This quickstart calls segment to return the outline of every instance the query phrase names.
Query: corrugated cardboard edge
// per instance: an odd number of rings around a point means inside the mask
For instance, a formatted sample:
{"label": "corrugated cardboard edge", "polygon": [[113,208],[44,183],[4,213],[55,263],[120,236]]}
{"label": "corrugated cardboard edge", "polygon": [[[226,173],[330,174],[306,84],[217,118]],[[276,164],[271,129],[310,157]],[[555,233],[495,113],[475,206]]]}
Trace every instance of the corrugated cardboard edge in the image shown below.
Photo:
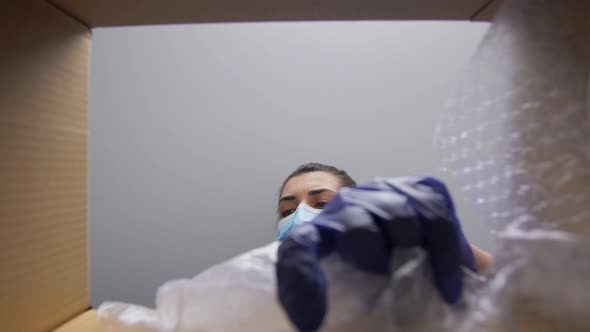
{"label": "corrugated cardboard edge", "polygon": [[93,27],[140,25],[196,23],[235,22],[302,21],[381,20],[468,20],[490,0],[450,0],[446,1],[434,0],[324,0],[320,1],[312,0],[229,0],[223,1],[203,0],[47,0],[87,25]]}
{"label": "corrugated cardboard edge", "polygon": [[90,310],[83,313],[62,326],[52,332],[103,332],[107,329],[102,325],[97,316],[97,312],[94,310]]}
{"label": "corrugated cardboard edge", "polygon": [[489,0],[482,6],[472,15],[471,20],[476,21],[492,21],[498,11],[501,4],[501,0]]}
{"label": "corrugated cardboard edge", "polygon": [[20,332],[51,330],[87,309],[89,305],[87,225],[87,120],[90,30],[44,1],[24,0],[3,2],[0,9],[3,15],[0,21],[0,98],[2,105],[0,112],[0,299],[0,330]]}

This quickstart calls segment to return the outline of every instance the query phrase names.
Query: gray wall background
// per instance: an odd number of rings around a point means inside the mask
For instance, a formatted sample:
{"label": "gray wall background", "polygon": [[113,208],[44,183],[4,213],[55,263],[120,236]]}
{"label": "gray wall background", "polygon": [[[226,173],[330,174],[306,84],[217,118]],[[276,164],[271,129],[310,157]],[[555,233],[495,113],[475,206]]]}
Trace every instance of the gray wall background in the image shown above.
{"label": "gray wall background", "polygon": [[[275,209],[280,182],[298,165],[312,160],[327,163],[346,169],[360,182],[373,177],[432,174],[440,176],[438,156],[432,145],[432,133],[447,96],[451,93],[463,67],[487,28],[487,24],[460,22],[360,22],[352,23],[297,23],[233,24],[95,29],[91,60],[90,151],[90,256],[92,305],[97,305],[108,299],[152,305],[157,287],[167,280],[191,276],[231,256],[274,240]],[[494,246],[488,231],[472,210],[456,196],[465,231],[472,242],[489,250]],[[452,192],[459,194],[451,181]]]}

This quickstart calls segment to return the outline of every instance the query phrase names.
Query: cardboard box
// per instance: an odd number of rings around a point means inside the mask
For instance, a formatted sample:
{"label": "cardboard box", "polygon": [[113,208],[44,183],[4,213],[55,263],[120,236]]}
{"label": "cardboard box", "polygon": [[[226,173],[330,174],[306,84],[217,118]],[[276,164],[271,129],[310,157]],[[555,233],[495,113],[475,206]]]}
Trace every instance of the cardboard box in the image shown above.
{"label": "cardboard box", "polygon": [[92,27],[152,24],[219,22],[318,20],[398,20],[404,19],[469,20],[487,20],[494,14],[494,1],[480,0],[322,0],[231,0],[227,1],[203,0],[6,0],[1,3],[0,56],[0,174],[0,330],[14,332],[58,331],[63,332],[82,331],[101,332],[95,313],[89,307],[87,224],[88,191],[87,170],[89,52]]}

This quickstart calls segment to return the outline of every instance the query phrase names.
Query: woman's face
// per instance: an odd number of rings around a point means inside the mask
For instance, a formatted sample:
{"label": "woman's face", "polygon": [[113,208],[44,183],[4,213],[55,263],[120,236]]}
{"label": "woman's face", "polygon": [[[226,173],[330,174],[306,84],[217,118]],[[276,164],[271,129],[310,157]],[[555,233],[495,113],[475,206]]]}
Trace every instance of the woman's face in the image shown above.
{"label": "woman's face", "polygon": [[311,172],[296,176],[287,181],[281,193],[278,208],[279,220],[295,212],[300,203],[304,203],[313,208],[322,209],[324,206],[342,186],[338,177],[326,172],[316,171],[318,172]]}

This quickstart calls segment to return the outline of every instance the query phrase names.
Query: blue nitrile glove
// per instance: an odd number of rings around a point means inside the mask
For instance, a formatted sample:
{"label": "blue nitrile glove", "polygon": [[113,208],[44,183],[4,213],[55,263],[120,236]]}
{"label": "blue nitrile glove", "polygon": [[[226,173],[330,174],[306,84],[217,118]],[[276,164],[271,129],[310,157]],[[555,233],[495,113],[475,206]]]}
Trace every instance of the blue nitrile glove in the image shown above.
{"label": "blue nitrile glove", "polygon": [[335,195],[315,219],[296,228],[280,245],[276,269],[278,284],[278,297],[293,324],[301,331],[316,331],[320,327],[327,310],[327,287],[324,274],[320,267],[320,259],[334,252],[338,253],[342,259],[363,271],[389,275],[391,254],[396,248],[421,247],[428,251],[435,285],[443,299],[452,305],[460,299],[463,287],[461,265],[475,271],[475,262],[473,254],[460,226],[450,194],[443,183],[431,177],[401,178],[377,179],[365,185],[352,188],[344,188]]}

